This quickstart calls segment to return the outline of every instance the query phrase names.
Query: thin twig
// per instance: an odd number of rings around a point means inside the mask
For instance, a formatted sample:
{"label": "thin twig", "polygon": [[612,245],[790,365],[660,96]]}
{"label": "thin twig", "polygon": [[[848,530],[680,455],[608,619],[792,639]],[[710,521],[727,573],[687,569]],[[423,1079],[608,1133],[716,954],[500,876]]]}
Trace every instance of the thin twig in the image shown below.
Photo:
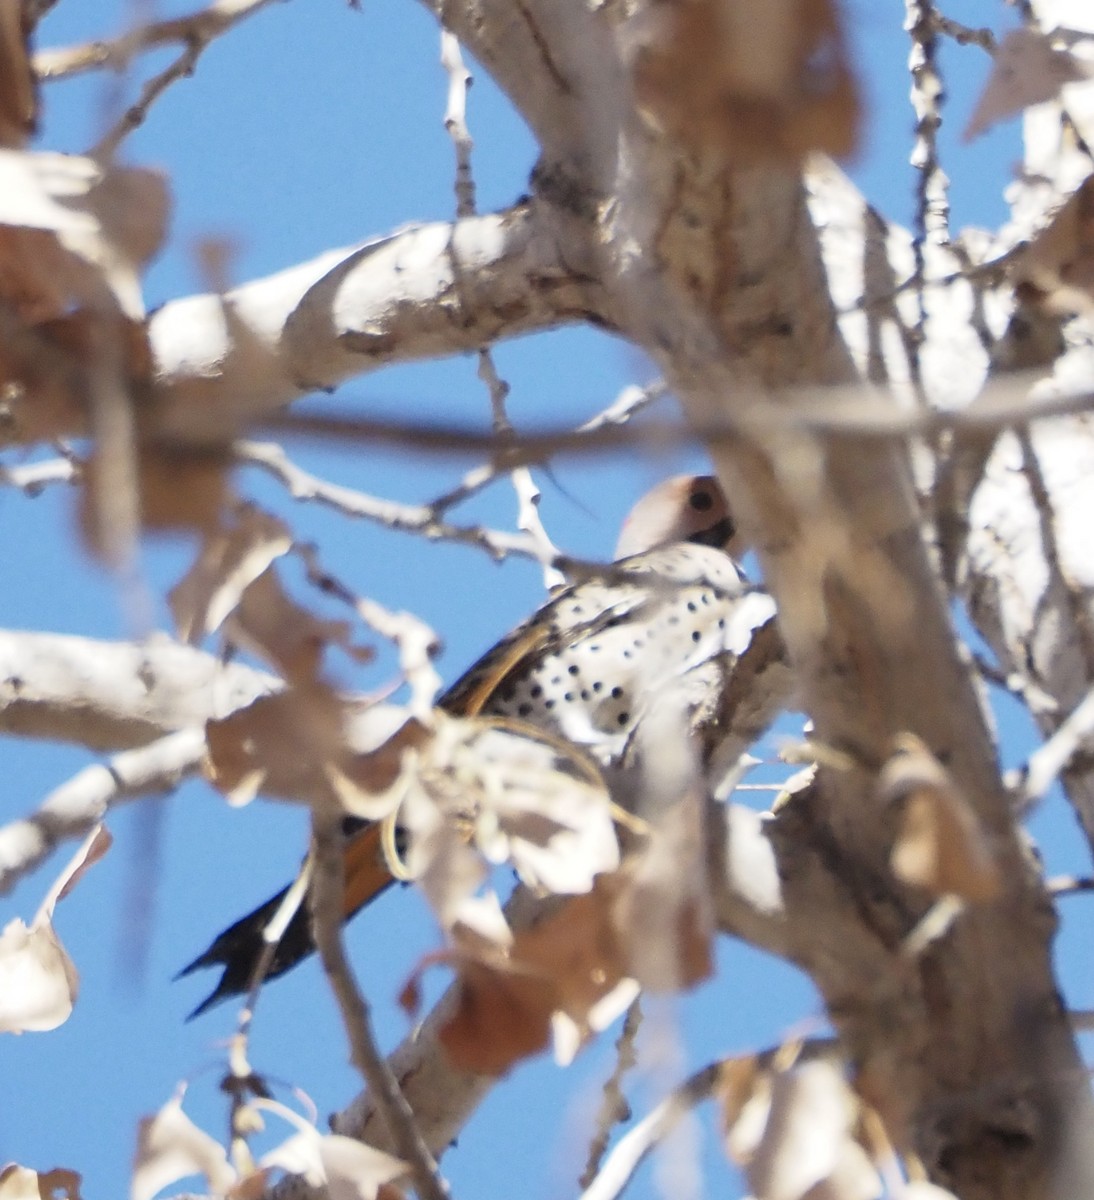
{"label": "thin twig", "polygon": [[1046,889],[1050,895],[1057,897],[1094,892],[1094,878],[1071,875],[1062,875],[1049,878],[1045,882]]}
{"label": "thin twig", "polygon": [[[636,414],[668,394],[668,387],[662,379],[644,387],[631,385],[623,389],[614,401],[599,413],[576,428],[577,433],[590,433],[606,427],[624,425]],[[467,473],[455,488],[435,499],[429,506],[430,510],[438,516],[475,495],[504,472],[498,464],[490,463],[477,466]]]}
{"label": "thin twig", "polygon": [[10,486],[18,489],[31,498],[38,496],[47,486],[57,483],[71,484],[76,481],[80,473],[79,465],[68,458],[56,458],[40,462],[11,466],[0,465],[0,486]]}
{"label": "thin twig", "polygon": [[[739,1060],[728,1059],[708,1065],[696,1072],[675,1089],[616,1144],[597,1177],[582,1194],[580,1200],[616,1200],[630,1182],[638,1168],[652,1150],[669,1135],[680,1121],[697,1105],[715,1094],[724,1068]],[[797,1061],[802,1062],[831,1055],[840,1048],[835,1038],[810,1038],[797,1045]],[[786,1055],[786,1044],[762,1050],[753,1056],[757,1067],[767,1070],[776,1065]]]}
{"label": "thin twig", "polygon": [[1023,702],[1035,717],[1051,715],[1059,711],[1059,705],[1052,696],[1024,673],[1017,670],[1006,672],[986,660],[981,654],[972,653],[971,660],[981,678],[987,682],[1007,691]]}
{"label": "thin twig", "polygon": [[[450,79],[444,124],[454,146],[456,167],[455,188],[457,221],[476,216],[475,186],[471,166],[472,140],[466,118],[467,96],[472,78],[464,63],[458,39],[449,30],[441,28],[441,61]],[[518,501],[518,527],[529,535],[536,547],[536,556],[542,567],[545,587],[549,589],[567,582],[555,565],[560,553],[547,533],[539,513],[540,491],[526,465],[516,465],[510,471],[510,479]],[[506,401],[511,387],[498,373],[489,345],[482,345],[478,352],[478,375],[487,387],[491,406],[493,430],[498,437],[511,437],[513,432],[506,411]],[[460,274],[454,242],[450,247],[457,280]]]}
{"label": "thin twig", "polygon": [[622,1138],[612,1151],[599,1173],[582,1194],[581,1200],[615,1200],[623,1191],[647,1156],[676,1126],[691,1110],[714,1093],[722,1068],[722,1063],[714,1063],[702,1068],[674,1090],[640,1122]]}
{"label": "thin twig", "polygon": [[1017,789],[1016,802],[1019,812],[1024,814],[1041,800],[1082,748],[1082,744],[1094,731],[1094,688],[1091,688],[1046,742],[1033,752],[1022,770],[1010,773],[1009,783]]}
{"label": "thin twig", "polygon": [[198,61],[210,43],[244,18],[271,4],[274,0],[219,0],[208,9],[192,15],[180,35],[168,40],[182,40],[186,46],[183,52],[164,70],[146,81],[142,86],[137,100],[91,150],[92,157],[109,161],[125,138],[143,123],[156,100],[177,80],[193,75]]}
{"label": "thin twig", "polygon": [[[39,80],[49,82],[104,68],[120,71],[126,69],[137,55],[172,44],[202,48],[249,15],[270,4],[274,0],[220,0],[207,8],[180,17],[150,22],[114,39],[103,39],[68,47],[41,50],[34,55],[33,68]],[[51,0],[44,4],[39,0],[37,7],[41,10],[56,2]]]}
{"label": "thin twig", "polygon": [[410,505],[376,497],[350,488],[323,480],[295,465],[278,442],[239,441],[234,444],[233,453],[238,461],[260,468],[281,482],[296,501],[322,504],[344,515],[373,521],[389,529],[421,534],[433,541],[448,541],[480,547],[498,561],[512,555],[537,559],[538,547],[529,535],[494,529],[480,525],[468,526],[452,524],[440,519],[437,508],[431,505]]}
{"label": "thin twig", "polygon": [[[741,428],[730,413],[723,422],[707,425],[647,421],[631,425],[604,425],[586,430],[544,428],[501,438],[490,432],[461,426],[382,421],[338,412],[278,413],[263,419],[262,427],[289,436],[395,446],[440,454],[489,454],[500,470],[543,461],[559,453],[594,454],[623,449],[657,449],[700,442],[714,444],[741,437]],[[798,405],[791,390],[785,394],[783,403],[760,414],[749,412],[748,432],[785,430],[868,439],[925,437],[944,432],[979,434],[1076,415],[1094,409],[1094,392],[1085,391],[1031,400],[1021,378],[1005,378],[990,384],[973,405],[959,410],[909,409],[883,402],[883,395],[866,386],[801,389]]]}
{"label": "thin twig", "polygon": [[343,948],[341,933],[344,874],[340,814],[313,814],[313,851],[315,867],[309,898],[315,939],[324,970],[341,1013],[351,1051],[351,1059],[371,1093],[398,1155],[407,1163],[420,1200],[450,1200],[450,1190],[420,1132],[412,1112],[387,1061],[380,1052],[373,1033],[369,1007],[356,982]]}
{"label": "thin twig", "polygon": [[458,218],[474,216],[476,211],[475,188],[470,162],[473,143],[466,121],[466,99],[471,77],[463,61],[458,40],[449,30],[442,28],[440,60],[449,78],[449,84],[444,124],[456,150],[456,179],[455,186]]}
{"label": "thin twig", "polygon": [[596,1118],[596,1132],[590,1143],[585,1166],[578,1182],[582,1190],[589,1187],[599,1171],[615,1125],[629,1119],[631,1111],[621,1087],[623,1075],[637,1064],[635,1043],[642,1019],[641,997],[633,1001],[627,1011],[619,1037],[616,1042],[616,1060],[611,1074],[603,1086],[601,1103]]}
{"label": "thin twig", "polygon": [[994,55],[997,49],[997,41],[991,29],[972,27],[964,24],[935,11],[931,18],[937,31],[954,40],[960,45],[977,45],[991,55]]}
{"label": "thin twig", "polygon": [[924,244],[946,245],[950,244],[948,182],[940,162],[937,137],[941,123],[945,89],[937,61],[937,41],[938,15],[932,0],[907,0],[906,27],[913,41],[908,64],[912,75],[911,98],[916,117],[915,142],[910,162],[919,171],[915,220],[916,234],[913,245],[916,256],[916,274],[922,278],[924,266],[922,256]]}
{"label": "thin twig", "polygon": [[433,659],[441,644],[439,637],[429,625],[408,611],[393,612],[374,600],[356,595],[349,587],[328,572],[320,565],[315,547],[298,544],[296,551],[304,562],[308,580],[326,594],[334,596],[354,609],[362,621],[393,643],[398,651],[401,672],[411,691],[410,710],[421,722],[429,722],[436,697],[442,685],[442,679],[433,666]]}

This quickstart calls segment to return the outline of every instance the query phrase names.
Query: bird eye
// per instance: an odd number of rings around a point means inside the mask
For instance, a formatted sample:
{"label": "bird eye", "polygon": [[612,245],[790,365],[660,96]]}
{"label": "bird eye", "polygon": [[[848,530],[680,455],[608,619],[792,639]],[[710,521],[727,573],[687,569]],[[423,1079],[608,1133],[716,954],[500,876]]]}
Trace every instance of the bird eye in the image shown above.
{"label": "bird eye", "polygon": [[708,511],[713,505],[713,498],[708,492],[702,491],[696,491],[691,494],[689,498],[690,506],[694,509],[701,512]]}

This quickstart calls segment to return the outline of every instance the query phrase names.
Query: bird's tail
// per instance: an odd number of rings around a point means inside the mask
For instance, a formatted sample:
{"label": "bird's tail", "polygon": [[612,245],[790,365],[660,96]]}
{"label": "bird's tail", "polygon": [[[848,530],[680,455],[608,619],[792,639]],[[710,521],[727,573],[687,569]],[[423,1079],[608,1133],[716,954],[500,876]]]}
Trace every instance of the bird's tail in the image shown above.
{"label": "bird's tail", "polygon": [[[219,934],[205,951],[180,971],[176,979],[206,967],[222,966],[222,974],[213,992],[189,1014],[188,1019],[193,1019],[224,1000],[248,991],[265,946],[264,933],[290,888],[286,887],[259,907]],[[380,824],[355,821],[347,831],[348,837],[343,851],[345,879],[342,919],[346,921],[394,882],[382,849]],[[275,977],[287,971],[313,952],[315,948],[307,906],[302,904],[292,917],[272,956],[265,978]]]}

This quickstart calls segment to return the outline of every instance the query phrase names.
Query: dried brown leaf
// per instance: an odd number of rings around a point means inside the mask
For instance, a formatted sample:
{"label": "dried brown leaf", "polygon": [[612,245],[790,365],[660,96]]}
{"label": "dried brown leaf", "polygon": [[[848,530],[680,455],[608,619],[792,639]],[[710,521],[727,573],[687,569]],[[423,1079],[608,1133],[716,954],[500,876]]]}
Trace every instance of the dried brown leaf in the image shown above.
{"label": "dried brown leaf", "polygon": [[[66,298],[68,303],[42,315],[58,316],[71,307],[85,307],[100,313],[118,310],[136,321],[144,316],[138,272],[162,241],[166,228],[170,199],[164,180],[155,172],[133,168],[105,167],[87,157],[0,149],[0,224],[18,232],[3,243],[8,257],[0,258],[1,275],[8,277],[12,264],[20,268],[17,286],[30,293]],[[39,258],[19,250],[22,236],[45,231],[52,237],[52,249]],[[40,252],[45,246],[40,236],[31,239]]]}
{"label": "dried brown leaf", "polygon": [[228,1191],[236,1182],[236,1173],[229,1163],[224,1148],[214,1139],[194,1124],[181,1108],[186,1087],[181,1087],[174,1096],[153,1116],[143,1118],[139,1124],[130,1193],[131,1200],[150,1200],[162,1189],[188,1176],[203,1175],[214,1191],[220,1193]]}
{"label": "dried brown leaf", "polygon": [[693,824],[699,810],[692,797],[682,797],[661,818],[647,836],[646,845],[625,864],[623,869],[604,883],[614,894],[613,918],[627,948],[628,971],[645,989],[669,993],[694,986],[711,975],[713,922],[705,880],[704,863],[695,841]]}
{"label": "dried brown leaf", "polygon": [[348,756],[344,734],[345,704],[333,690],[322,683],[261,697],[224,718],[207,721],[208,773],[211,782],[234,803],[246,803],[260,790],[270,797],[311,804],[338,804],[324,765],[344,761]]}
{"label": "dried brown leaf", "polygon": [[46,319],[54,297],[20,291],[18,274],[4,276],[4,261],[11,258],[4,246],[14,238],[28,251],[35,238],[18,236],[0,225],[0,304],[6,300],[10,284],[18,294],[12,304],[34,310],[34,319],[22,318],[24,323],[6,329],[0,344],[0,385],[5,395],[5,434],[9,441],[24,443],[87,433],[90,425],[86,398],[106,367],[126,393],[141,393],[151,378],[151,356],[145,326],[119,314],[105,315],[84,310]]}
{"label": "dried brown leaf", "polygon": [[10,1162],[0,1170],[0,1200],[55,1200],[59,1194],[70,1200],[81,1200],[81,1188],[82,1178],[79,1173],[65,1168],[55,1168],[41,1173]]}
{"label": "dried brown leaf", "polygon": [[857,143],[860,112],[855,79],[847,55],[838,8],[833,0],[772,0],[761,6],[745,6],[726,0],[660,0],[632,19],[624,29],[624,51],[631,66],[635,95],[641,111],[653,125],[695,149],[715,150],[741,162],[795,162],[814,149],[837,156],[852,154]]}
{"label": "dried brown leaf", "polygon": [[63,1024],[71,1014],[78,991],[79,979],[77,971],[48,920],[28,927],[17,917],[8,924],[0,935],[0,1032],[49,1031]]}
{"label": "dried brown leaf", "polygon": [[1087,178],[1058,211],[1044,230],[1036,235],[1017,261],[1017,272],[1026,289],[1042,293],[1048,306],[1057,311],[1077,311],[1089,313],[1094,306],[1094,179]]}
{"label": "dried brown leaf", "polygon": [[233,500],[230,484],[231,457],[223,448],[212,445],[205,447],[170,447],[159,445],[142,444],[139,448],[137,467],[142,527],[149,530],[207,531],[218,525],[225,509]]}
{"label": "dried brown leaf", "polygon": [[920,740],[905,734],[897,751],[884,766],[877,782],[882,799],[903,802],[900,828],[891,853],[891,869],[901,881],[923,888],[934,896],[952,895],[971,902],[987,902],[999,896],[1003,881],[986,836],[968,800],[953,781],[951,776]]}
{"label": "dried brown leaf", "polygon": [[490,955],[465,953],[459,961],[459,996],[455,1013],[440,1033],[441,1041],[456,1067],[485,1074],[502,1074],[520,1059],[545,1049],[554,1033],[561,1056],[566,1062],[589,1035],[607,1024],[633,1000],[637,987],[625,976],[622,953],[611,918],[611,896],[600,885],[594,891],[568,899],[559,910],[530,929],[514,933],[511,945]]}
{"label": "dried brown leaf", "polygon": [[995,53],[992,70],[962,136],[965,141],[970,141],[994,125],[1019,113],[1030,106],[1056,99],[1066,84],[1090,79],[1091,67],[1065,49],[1054,47],[1051,35],[1026,26],[1008,32]]}
{"label": "dried brown leaf", "polygon": [[772,1076],[769,1108],[762,1135],[752,1154],[746,1160],[746,1175],[754,1194],[763,1200],[799,1200],[840,1170],[856,1111],[855,1100],[840,1070],[831,1063],[819,1060],[800,1064]]}
{"label": "dried brown leaf", "polygon": [[434,715],[434,735],[405,763],[400,818],[410,836],[409,871],[421,884],[444,927],[451,927],[462,902],[478,888],[487,870],[482,860],[511,863],[528,886],[561,894],[588,891],[597,876],[613,870],[620,861],[608,794],[595,767],[571,746],[552,740],[522,724],[479,719],[457,719]]}
{"label": "dried brown leaf", "polygon": [[53,884],[30,926],[17,918],[10,922],[0,936],[0,1032],[48,1031],[64,1023],[71,1014],[78,993],[79,979],[78,972],[53,928],[52,919],[56,903],[69,894],[86,870],[103,856],[112,844],[109,833],[100,825],[91,832]]}
{"label": "dried brown leaf", "polygon": [[224,718],[209,721],[206,726],[207,752],[206,770],[211,782],[235,804],[247,803],[261,790],[267,797],[335,808],[374,820],[389,815],[400,801],[395,787],[403,753],[425,741],[430,731],[397,708],[359,712],[327,685],[319,681],[260,698]]}
{"label": "dried brown leaf", "polygon": [[274,568],[270,567],[248,585],[228,621],[227,629],[232,639],[277,667],[284,677],[294,682],[310,681],[318,677],[326,645],[338,645],[358,663],[369,661],[373,653],[369,648],[355,645],[352,640],[352,629],[348,622],[321,619],[300,606],[286,594]]}
{"label": "dried brown leaf", "polygon": [[408,1169],[403,1161],[354,1139],[336,1134],[322,1135],[315,1129],[306,1129],[291,1137],[262,1158],[261,1166],[266,1169],[279,1169],[291,1174],[300,1175],[314,1188],[324,1188],[332,1200],[375,1200],[380,1189],[405,1176]]}
{"label": "dried brown leaf", "polygon": [[291,531],[283,521],[253,505],[244,504],[233,513],[229,522],[207,533],[197,559],[185,575],[167,595],[180,637],[189,644],[198,644],[209,634],[216,631],[239,605],[247,588],[264,573],[277,558],[287,553],[293,542]]}

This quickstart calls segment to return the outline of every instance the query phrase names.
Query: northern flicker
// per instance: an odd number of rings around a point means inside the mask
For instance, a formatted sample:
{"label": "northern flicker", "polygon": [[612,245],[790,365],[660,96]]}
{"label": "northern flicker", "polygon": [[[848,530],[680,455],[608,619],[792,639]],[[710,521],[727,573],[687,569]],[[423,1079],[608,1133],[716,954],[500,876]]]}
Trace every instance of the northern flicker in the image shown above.
{"label": "northern flicker", "polygon": [[[737,548],[736,530],[720,487],[711,476],[680,476],[664,482],[640,500],[624,522],[613,566],[559,591],[530,618],[492,648],[440,698],[439,707],[456,716],[494,715],[516,718],[582,747],[604,767],[618,766],[645,712],[674,688],[680,689],[682,704],[697,707],[716,701],[717,682],[709,670],[726,651],[739,651],[755,620],[738,621],[748,588],[731,555]],[[190,1015],[197,1015],[223,998],[245,991],[262,946],[262,931],[279,906],[284,891],[219,935],[207,950],[180,973],[218,964],[225,968],[215,991]],[[344,912],[347,920],[393,881],[382,854],[377,824],[347,821]],[[307,912],[300,910],[289,926],[267,972],[269,978],[290,968],[313,950]]]}

